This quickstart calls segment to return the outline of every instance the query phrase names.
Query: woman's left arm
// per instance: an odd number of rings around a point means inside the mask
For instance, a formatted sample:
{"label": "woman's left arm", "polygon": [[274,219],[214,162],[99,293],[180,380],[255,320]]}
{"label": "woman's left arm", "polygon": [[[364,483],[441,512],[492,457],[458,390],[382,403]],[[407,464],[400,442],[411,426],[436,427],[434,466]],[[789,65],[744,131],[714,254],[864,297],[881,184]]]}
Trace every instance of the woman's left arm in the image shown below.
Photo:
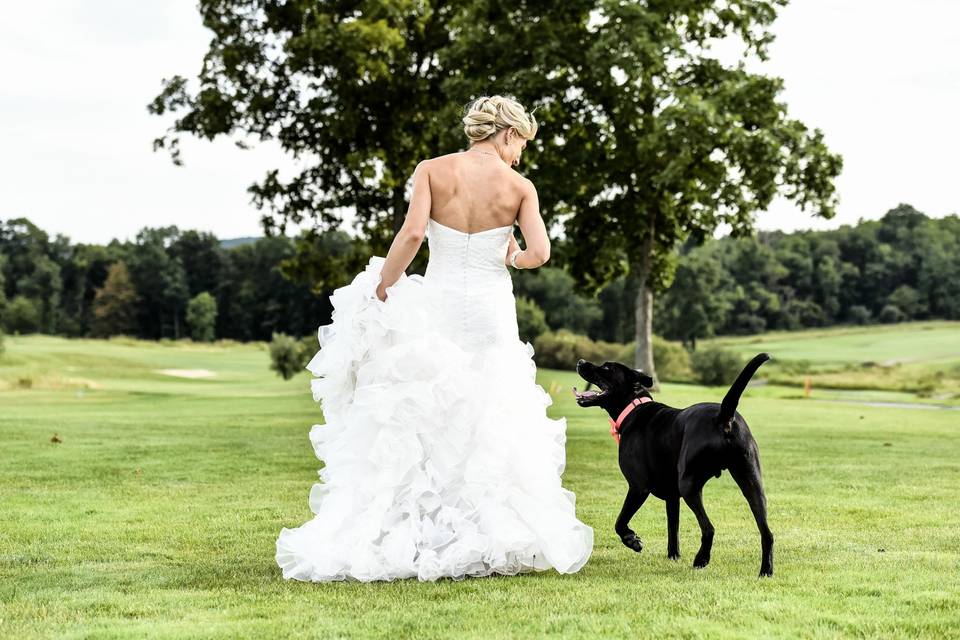
{"label": "woman's left arm", "polygon": [[424,160],[418,164],[413,174],[413,190],[404,223],[396,235],[387,254],[381,273],[381,280],[376,292],[377,297],[382,301],[386,300],[386,289],[396,283],[414,258],[422,245],[431,211],[431,199],[428,160]]}

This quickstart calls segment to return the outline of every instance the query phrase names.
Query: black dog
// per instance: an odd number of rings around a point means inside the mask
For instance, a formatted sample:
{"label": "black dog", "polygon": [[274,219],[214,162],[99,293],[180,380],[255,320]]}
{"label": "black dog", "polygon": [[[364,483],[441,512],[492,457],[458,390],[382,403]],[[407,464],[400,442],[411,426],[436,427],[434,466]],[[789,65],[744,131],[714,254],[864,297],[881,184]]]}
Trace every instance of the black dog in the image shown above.
{"label": "black dog", "polygon": [[576,368],[578,374],[589,383],[597,385],[601,391],[574,392],[581,407],[599,406],[606,410],[613,424],[630,403],[636,404],[620,425],[619,466],[630,487],[614,528],[624,544],[639,553],[643,543],[627,525],[650,493],[665,501],[668,526],[668,558],[680,558],[678,542],[679,502],[682,497],[695,515],[701,530],[701,545],[692,565],[698,569],[709,564],[714,529],[702,505],[702,488],[710,477],[719,477],[722,469],[728,469],[748,502],[760,532],[762,546],[760,576],[773,575],[773,537],[767,523],[765,494],[762,485],[758,449],[745,421],[736,408],[741,395],[754,373],[770,356],[763,353],[753,358],[745,367],[720,403],[698,403],[681,410],[652,400],[648,388],[654,385],[652,378],[641,371],[616,362],[606,362],[599,366],[581,359]]}

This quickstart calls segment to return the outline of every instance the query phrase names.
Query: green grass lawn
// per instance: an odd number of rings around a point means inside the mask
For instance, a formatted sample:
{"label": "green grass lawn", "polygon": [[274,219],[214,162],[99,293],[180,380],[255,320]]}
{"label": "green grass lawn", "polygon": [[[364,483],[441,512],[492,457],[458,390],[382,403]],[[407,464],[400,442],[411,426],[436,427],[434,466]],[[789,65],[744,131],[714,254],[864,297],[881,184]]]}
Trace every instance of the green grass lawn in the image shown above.
{"label": "green grass lawn", "polygon": [[[0,632],[1,638],[264,638],[281,637],[476,638],[556,636],[571,637],[960,637],[960,434],[957,411],[882,408],[773,397],[763,387],[748,391],[740,406],[759,442],[776,550],[774,578],[758,580],[759,539],[748,508],[727,473],[707,485],[703,498],[717,530],[711,566],[699,572],[689,567],[700,539],[694,517],[684,506],[681,517],[681,562],[667,559],[664,505],[652,497],[633,521],[647,548],[638,556],[621,545],[612,528],[625,488],[604,413],[572,403],[572,373],[541,369],[537,382],[556,391],[550,415],[568,420],[566,486],[577,493],[578,515],[597,532],[593,556],[581,572],[564,577],[554,572],[461,581],[315,584],[283,581],[273,558],[278,531],[310,519],[307,497],[319,467],[306,434],[323,417],[311,398],[306,373],[286,383],[269,372],[263,346],[206,346],[72,340],[38,337],[8,337],[0,366],[0,437],[4,443],[0,471]],[[658,398],[675,406],[722,397],[723,389],[666,384]],[[210,369],[216,377],[187,380],[156,372],[167,369]]]}
{"label": "green grass lawn", "polygon": [[759,349],[775,352],[783,359],[810,361],[819,365],[871,362],[881,364],[915,362],[960,361],[960,322],[941,321],[846,327],[835,327],[792,332],[772,332],[748,336],[716,338],[712,341],[751,355]]}
{"label": "green grass lawn", "polygon": [[[826,397],[851,396],[855,398],[858,394],[837,394],[838,390],[869,391],[875,400],[925,402],[960,405],[960,321],[930,321],[856,327],[835,327],[792,332],[776,332],[747,336],[716,338],[703,343],[722,346],[748,357],[764,350],[774,355],[774,361],[764,366],[760,373],[774,384],[800,386],[804,377],[810,377],[815,389],[831,390]],[[876,392],[904,393],[914,397],[878,397]]]}

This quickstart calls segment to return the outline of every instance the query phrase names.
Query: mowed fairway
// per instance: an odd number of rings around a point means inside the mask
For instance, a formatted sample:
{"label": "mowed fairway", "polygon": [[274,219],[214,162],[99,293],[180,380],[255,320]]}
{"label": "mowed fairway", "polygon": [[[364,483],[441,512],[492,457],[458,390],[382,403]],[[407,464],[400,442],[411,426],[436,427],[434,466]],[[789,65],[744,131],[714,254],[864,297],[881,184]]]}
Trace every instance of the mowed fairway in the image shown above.
{"label": "mowed fairway", "polygon": [[893,364],[917,362],[960,362],[960,321],[930,321],[898,324],[824,328],[792,332],[773,332],[751,336],[717,338],[712,341],[747,354],[764,349],[776,354],[779,359],[807,361],[815,365],[831,365],[841,363],[862,363]]}
{"label": "mowed fairway", "polygon": [[[776,550],[774,578],[758,580],[759,540],[750,512],[728,473],[708,483],[703,500],[717,530],[711,566],[697,572],[690,567],[700,536],[691,511],[681,508],[681,562],[667,560],[664,503],[650,497],[632,524],[647,546],[638,556],[621,545],[612,528],[625,488],[604,413],[576,407],[569,388],[578,381],[573,373],[541,370],[537,380],[546,390],[557,384],[550,416],[568,418],[566,486],[577,493],[579,516],[596,530],[594,554],[580,573],[564,576],[554,572],[459,581],[313,584],[283,581],[273,558],[279,528],[297,526],[311,516],[306,500],[319,468],[306,434],[323,417],[310,396],[307,373],[285,383],[269,371],[263,346],[211,347],[9,336],[0,363],[0,505],[0,638],[133,638],[312,638],[683,637],[960,637],[960,411],[879,408],[747,394],[740,406],[759,442]],[[657,398],[674,406],[721,398],[724,390],[668,384]],[[186,379],[156,372],[166,369],[213,371],[214,377]]]}
{"label": "mowed fairway", "polygon": [[[793,332],[774,332],[753,336],[724,337],[706,341],[749,357],[760,351],[767,351],[774,355],[774,361],[765,366],[760,373],[774,383],[799,387],[806,376],[810,378],[818,398],[856,398],[898,402],[920,402],[960,406],[960,321],[926,321],[899,324],[820,328]],[[854,393],[837,393],[838,389]]]}

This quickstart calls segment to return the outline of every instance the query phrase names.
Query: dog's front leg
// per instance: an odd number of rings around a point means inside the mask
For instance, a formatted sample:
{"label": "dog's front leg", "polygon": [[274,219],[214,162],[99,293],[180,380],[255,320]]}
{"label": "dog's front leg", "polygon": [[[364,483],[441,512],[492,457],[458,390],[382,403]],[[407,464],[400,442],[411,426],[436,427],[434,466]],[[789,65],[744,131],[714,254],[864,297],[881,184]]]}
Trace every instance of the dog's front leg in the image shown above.
{"label": "dog's front leg", "polygon": [[624,545],[638,553],[642,551],[643,545],[639,537],[637,537],[634,531],[629,528],[629,522],[644,502],[648,496],[649,492],[630,487],[624,501],[622,508],[615,525],[615,529]]}
{"label": "dog's front leg", "polygon": [[674,560],[680,559],[680,555],[678,537],[680,502],[679,496],[672,498],[667,498],[665,502],[666,506],[668,533],[668,558]]}

